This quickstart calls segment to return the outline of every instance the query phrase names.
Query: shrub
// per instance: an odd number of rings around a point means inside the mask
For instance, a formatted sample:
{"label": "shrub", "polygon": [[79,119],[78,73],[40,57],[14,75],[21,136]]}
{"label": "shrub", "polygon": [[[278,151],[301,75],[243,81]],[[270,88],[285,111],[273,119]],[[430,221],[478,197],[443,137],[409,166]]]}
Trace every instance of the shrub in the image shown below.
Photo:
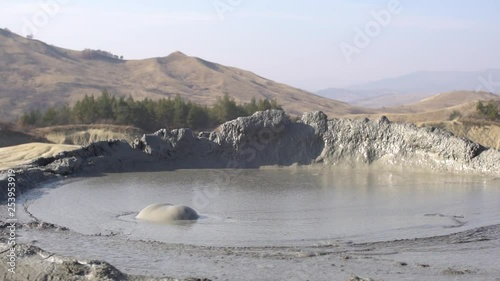
{"label": "shrub", "polygon": [[498,120],[500,120],[500,101],[490,100],[486,105],[481,101],[478,102],[476,106],[476,110],[479,115],[485,118],[493,121]]}
{"label": "shrub", "polygon": [[449,120],[454,120],[458,119],[462,117],[462,115],[459,111],[455,110],[450,114]]}

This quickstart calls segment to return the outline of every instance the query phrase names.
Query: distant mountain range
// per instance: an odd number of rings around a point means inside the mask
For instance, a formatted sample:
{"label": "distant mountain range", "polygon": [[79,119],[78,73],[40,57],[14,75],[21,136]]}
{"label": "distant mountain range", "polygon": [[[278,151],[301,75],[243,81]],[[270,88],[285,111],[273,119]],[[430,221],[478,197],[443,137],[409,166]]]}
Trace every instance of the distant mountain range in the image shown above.
{"label": "distant mountain range", "polygon": [[345,103],[329,99],[261,77],[251,72],[237,68],[225,66],[198,58],[188,56],[180,52],[173,53],[166,57],[153,58],[141,60],[123,60],[109,52],[94,50],[75,51],[52,46],[40,41],[25,38],[0,28],[0,119],[11,120],[21,115],[24,111],[32,109],[41,109],[58,104],[72,104],[86,95],[99,95],[101,91],[106,89],[113,94],[123,96],[131,96],[138,99],[147,98],[155,99],[179,95],[196,103],[211,104],[219,97],[225,94],[232,96],[237,102],[249,102],[252,98],[261,99],[276,99],[290,115],[299,115],[307,111],[321,110],[330,116],[337,116],[362,112],[360,108],[353,107]]}
{"label": "distant mountain range", "polygon": [[374,108],[396,106],[418,102],[423,99],[430,96],[441,93],[457,91],[478,91],[500,94],[500,69],[490,69],[482,71],[453,71],[431,72],[418,72],[394,78],[386,79],[352,86],[344,89],[336,88],[329,88],[316,92],[316,94],[333,99],[346,102],[357,106]]}

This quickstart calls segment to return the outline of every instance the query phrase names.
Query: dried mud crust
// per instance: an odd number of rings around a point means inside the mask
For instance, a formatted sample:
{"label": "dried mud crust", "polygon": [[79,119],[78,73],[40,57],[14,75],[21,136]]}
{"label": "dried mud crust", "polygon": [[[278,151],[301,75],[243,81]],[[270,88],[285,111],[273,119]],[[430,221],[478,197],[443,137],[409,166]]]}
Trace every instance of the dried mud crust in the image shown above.
{"label": "dried mud crust", "polygon": [[[96,237],[92,239],[109,239],[136,248],[159,253],[181,259],[190,259],[192,268],[199,268],[199,263],[205,263],[205,270],[188,270],[176,279],[164,276],[176,275],[168,272],[146,276],[135,275],[123,268],[119,270],[107,262],[101,261],[69,258],[45,251],[36,246],[21,244],[16,247],[18,258],[15,279],[8,275],[5,261],[0,266],[0,275],[6,280],[247,280],[251,278],[255,280],[413,280],[420,278],[427,280],[497,280],[500,269],[494,266],[482,265],[480,261],[456,257],[477,254],[492,259],[500,249],[500,225],[492,225],[447,235],[422,238],[363,243],[355,243],[348,241],[322,241],[309,246],[225,247],[200,246],[179,244],[171,244],[153,241],[119,241],[120,237]],[[54,227],[25,229],[29,231],[54,232],[59,231]],[[5,253],[8,249],[4,240],[0,245],[0,252]],[[260,269],[241,272],[240,266]],[[203,278],[193,278],[184,276],[203,276]],[[59,235],[67,235],[68,231],[64,231]]]}
{"label": "dried mud crust", "polygon": [[[167,277],[156,278],[143,276],[129,275],[123,273],[107,262],[95,260],[79,260],[72,258],[64,257],[53,254],[31,245],[18,244],[15,251],[18,258],[16,264],[15,273],[9,272],[4,261],[0,266],[0,274],[2,280],[21,281],[53,280],[56,281],[78,281],[82,280],[109,281],[127,280],[134,281],[150,281],[163,280],[168,281],[181,280]],[[182,280],[189,281],[209,281],[209,279],[203,278],[187,278]],[[5,243],[0,243],[0,253],[4,254],[8,249]]]}

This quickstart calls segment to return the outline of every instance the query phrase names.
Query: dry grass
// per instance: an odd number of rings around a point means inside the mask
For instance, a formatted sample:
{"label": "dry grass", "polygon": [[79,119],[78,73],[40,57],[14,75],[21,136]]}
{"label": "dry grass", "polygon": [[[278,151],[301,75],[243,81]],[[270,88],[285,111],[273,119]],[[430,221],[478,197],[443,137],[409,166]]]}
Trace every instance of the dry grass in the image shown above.
{"label": "dry grass", "polygon": [[[486,100],[500,97],[485,93],[461,92],[447,93],[428,98],[414,104],[397,107],[378,109],[364,109],[318,96],[305,91],[263,78],[248,71],[209,62],[177,52],[166,57],[141,60],[121,61],[88,60],[82,59],[81,52],[54,47],[39,41],[24,38],[0,29],[0,94],[0,119],[11,120],[19,116],[28,109],[58,104],[72,104],[87,94],[99,95],[102,90],[108,89],[111,93],[141,99],[146,97],[154,99],[178,95],[195,102],[205,104],[211,104],[220,96],[227,93],[240,102],[248,102],[252,98],[276,99],[290,115],[300,115],[304,112],[320,110],[326,113],[329,117],[377,118],[385,114],[391,121],[414,123],[422,125],[443,123],[449,129],[484,144],[498,145],[499,138],[495,124],[472,125],[458,122],[448,122],[450,115],[456,110],[464,116],[472,116],[475,111],[475,103],[479,100]],[[56,143],[86,144],[91,141],[115,138],[131,140],[143,133],[136,130],[92,125],[88,127],[60,127],[36,130],[36,134]],[[0,146],[11,145],[35,141],[40,141],[31,134],[3,130],[0,136]],[[34,153],[28,153],[28,147],[18,156],[12,156],[14,160],[28,158],[40,153],[50,153],[51,150],[30,148]]]}
{"label": "dry grass", "polygon": [[141,137],[144,133],[143,131],[137,128],[129,126],[124,126],[100,124],[94,125],[77,125],[59,126],[36,129],[35,134],[42,136],[52,143],[61,144],[87,145],[93,142],[100,141],[105,141],[111,139],[116,139],[125,140],[130,143],[137,138]]}
{"label": "dry grass", "polygon": [[69,145],[62,145],[42,143],[29,143],[19,145],[0,148],[0,157],[2,160],[0,163],[0,170],[1,170],[29,163],[38,158],[43,157],[50,157],[54,156],[63,151],[67,151],[76,149],[81,146]]}
{"label": "dry grass", "polygon": [[458,109],[455,107],[463,107],[464,105],[475,104],[479,101],[483,101],[495,99],[500,99],[500,96],[485,92],[459,91],[453,92],[440,94],[424,99],[417,103],[404,106],[400,107],[399,109],[401,113],[405,112],[410,113],[435,112],[441,110],[450,109]]}
{"label": "dry grass", "polygon": [[441,94],[424,99],[417,103],[403,106],[377,109],[377,113],[367,114],[346,115],[353,118],[362,117],[366,117],[371,119],[375,119],[381,116],[386,116],[391,120],[396,122],[407,123],[437,122],[448,121],[453,112],[458,112],[465,117],[470,117],[476,115],[476,105],[478,101],[496,100],[500,100],[500,96],[489,93],[481,92],[461,91]]}
{"label": "dry grass", "polygon": [[[103,141],[111,139],[120,139],[128,141],[130,143],[136,138],[141,136],[144,132],[137,128],[128,126],[106,125],[78,125],[76,126],[60,126],[36,129],[30,134],[23,132],[4,129],[0,131],[0,143],[2,146],[0,149],[0,169],[4,169],[27,163],[41,157],[51,157],[62,151],[71,150],[87,145],[92,142],[97,141]],[[39,140],[43,140],[50,143],[40,143]],[[4,128],[8,127],[4,125]]]}
{"label": "dry grass", "polygon": [[[371,119],[377,119],[384,115],[394,122],[405,123],[413,123],[419,126],[431,126],[440,127],[448,130],[458,136],[467,138],[485,146],[500,149],[500,123],[483,120],[477,118],[476,107],[477,101],[483,101],[495,99],[500,99],[500,97],[489,93],[479,92],[481,93],[461,91],[461,92],[446,93],[430,97],[411,105],[383,109],[379,109],[379,113],[373,114],[368,114],[348,115],[353,118],[365,117]],[[450,121],[450,116],[455,112],[459,112],[462,117],[457,120]]]}
{"label": "dry grass", "polygon": [[436,123],[432,122],[428,123],[420,123],[416,125],[423,126],[432,126],[442,128],[447,130],[451,132],[455,135],[460,137],[464,137],[482,145],[488,147],[494,148],[500,150],[500,123],[496,122],[481,121],[475,120],[462,120],[458,121],[457,120],[453,121],[445,121]]}
{"label": "dry grass", "polygon": [[344,114],[366,112],[362,109],[344,103],[317,96],[308,92],[263,78],[248,71],[209,62],[177,52],[166,57],[141,60],[116,61],[84,60],[79,51],[73,51],[50,46],[35,40],[29,40],[0,30],[0,81],[4,81],[0,86],[3,96],[0,100],[0,117],[8,120],[20,116],[23,111],[35,107],[66,103],[71,105],[86,94],[99,95],[102,90],[107,89],[113,94],[133,97],[140,99],[147,97],[154,99],[178,95],[195,102],[205,104],[212,104],[218,97],[227,93],[240,102],[248,102],[252,98],[261,99],[265,98],[277,100],[289,114],[299,115],[307,111],[321,110],[330,116],[339,116]]}

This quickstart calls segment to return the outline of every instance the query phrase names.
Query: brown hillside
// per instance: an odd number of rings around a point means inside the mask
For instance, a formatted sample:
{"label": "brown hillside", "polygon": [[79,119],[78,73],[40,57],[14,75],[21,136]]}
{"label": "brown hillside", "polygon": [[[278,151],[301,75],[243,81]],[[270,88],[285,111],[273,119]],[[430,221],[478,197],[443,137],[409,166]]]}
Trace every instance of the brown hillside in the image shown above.
{"label": "brown hillside", "polygon": [[185,98],[198,103],[211,104],[220,96],[228,94],[240,102],[248,102],[252,98],[260,98],[276,99],[289,114],[298,115],[306,111],[322,110],[330,116],[338,116],[346,114],[362,113],[363,110],[344,103],[317,96],[308,92],[263,78],[251,72],[210,62],[176,52],[166,57],[141,60],[122,60],[102,57],[90,59],[86,58],[83,52],[54,47],[39,41],[26,39],[10,32],[0,29],[0,100],[0,119],[10,120],[21,115],[23,111],[58,104],[72,104],[86,94],[99,95],[104,88],[116,95],[130,96],[141,99],[147,97],[154,99],[171,96],[178,94]]}
{"label": "brown hillside", "polygon": [[392,110],[400,110],[400,112],[423,112],[436,110],[449,108],[466,104],[471,103],[475,103],[478,101],[483,101],[495,99],[500,99],[500,96],[491,93],[483,92],[459,91],[454,92],[444,93],[426,98],[416,103],[395,108]]}
{"label": "brown hillside", "polygon": [[[467,138],[488,147],[500,149],[500,123],[488,121],[477,114],[476,109],[476,105],[478,101],[500,100],[499,96],[483,92],[470,92],[463,91],[459,92],[445,93],[430,97],[413,104],[397,107],[378,109],[380,113],[370,114],[351,115],[352,118],[365,117],[372,119],[376,119],[383,115],[387,116],[391,121],[405,123],[413,123],[419,126],[431,126],[440,127],[448,130],[458,136]],[[450,120],[453,115],[455,120]]]}
{"label": "brown hillside", "polygon": [[454,92],[445,93],[426,98],[416,103],[400,106],[374,109],[373,113],[352,115],[347,115],[350,117],[360,117],[377,118],[384,115],[395,121],[400,122],[416,123],[421,122],[432,122],[448,120],[450,116],[454,111],[458,111],[464,116],[469,116],[475,113],[475,106],[478,101],[500,100],[500,96],[485,92],[458,91]]}
{"label": "brown hillside", "polygon": [[[410,114],[420,114],[428,112],[446,110],[455,107],[461,107],[465,105],[475,104],[479,101],[484,101],[500,99],[500,96],[491,93],[485,92],[459,91],[455,91],[436,95],[425,98],[415,103],[411,103],[399,106],[368,109],[366,111],[372,110],[372,115],[381,116],[379,115],[401,114],[405,115]],[[362,114],[360,115],[367,116],[371,114],[366,115]]]}

